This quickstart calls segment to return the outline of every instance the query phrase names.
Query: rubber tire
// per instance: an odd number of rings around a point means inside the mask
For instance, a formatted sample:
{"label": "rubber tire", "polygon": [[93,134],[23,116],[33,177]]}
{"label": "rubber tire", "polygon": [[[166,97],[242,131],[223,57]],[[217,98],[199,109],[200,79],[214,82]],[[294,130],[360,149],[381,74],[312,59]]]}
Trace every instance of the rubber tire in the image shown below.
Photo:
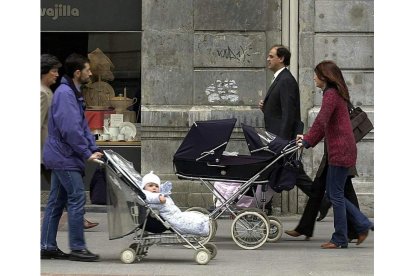
{"label": "rubber tire", "polygon": [[197,263],[201,265],[203,265],[208,264],[211,259],[211,254],[209,250],[202,248],[198,249],[197,249],[194,255],[194,258]]}
{"label": "rubber tire", "polygon": [[203,246],[210,251],[211,255],[211,259],[214,259],[216,257],[217,253],[218,249],[217,251],[217,246],[215,244],[211,243],[208,243]]}
{"label": "rubber tire", "polygon": [[[273,216],[269,216],[269,235],[267,241],[270,242],[276,242],[282,237],[283,231],[283,226],[279,219]],[[277,227],[278,229],[278,231],[275,236],[272,232],[272,227]]]}
{"label": "rubber tire", "polygon": [[267,215],[262,209],[258,208],[245,208],[247,209],[243,209],[240,213],[239,211],[239,214],[246,212],[254,212],[258,213],[264,217],[267,221],[269,224],[269,220]]}
{"label": "rubber tire", "polygon": [[[261,247],[267,240],[269,233],[269,224],[266,219],[265,217],[264,217],[260,214],[256,212],[252,212],[246,211],[248,212],[243,212],[237,216],[236,217],[233,222],[231,228],[231,234],[233,239],[237,245],[244,249],[252,250]],[[263,238],[257,243],[250,246],[243,244],[241,244],[235,236],[235,230],[237,222],[245,216],[249,216],[247,215],[254,216],[255,216],[264,223],[265,229],[265,234]]]}
{"label": "rubber tire", "polygon": [[132,248],[127,248],[122,251],[120,255],[120,259],[123,263],[128,264],[129,264],[133,263],[136,259],[136,255],[135,250],[131,249]]}

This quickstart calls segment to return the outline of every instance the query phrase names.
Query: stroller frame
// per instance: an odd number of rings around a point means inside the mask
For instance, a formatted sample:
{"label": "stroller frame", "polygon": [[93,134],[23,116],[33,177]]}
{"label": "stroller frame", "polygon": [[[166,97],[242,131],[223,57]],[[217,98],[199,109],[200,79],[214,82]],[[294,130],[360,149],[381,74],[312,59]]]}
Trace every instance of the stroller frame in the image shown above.
{"label": "stroller frame", "polygon": [[[100,161],[99,163],[105,166],[107,178],[107,185],[112,185],[110,175],[118,177],[133,191],[137,193],[135,200],[132,205],[128,205],[131,218],[135,225],[133,231],[114,238],[121,238],[132,233],[134,242],[121,252],[120,257],[121,261],[125,263],[133,263],[135,260],[140,261],[147,255],[149,247],[153,245],[164,245],[183,244],[188,248],[195,250],[194,259],[199,264],[206,264],[217,255],[217,249],[215,245],[211,243],[206,243],[205,237],[180,233],[164,219],[160,216],[158,211],[153,209],[143,198],[145,195],[141,190],[137,184],[137,180],[121,167],[112,157],[114,154],[119,155],[111,150],[103,150],[104,154],[106,158],[106,162]],[[167,230],[169,230],[173,233],[150,233],[145,230],[149,221],[154,220]],[[210,220],[210,231],[212,231],[211,222]],[[110,208],[109,202],[107,207]],[[142,223],[142,216],[144,218]]]}

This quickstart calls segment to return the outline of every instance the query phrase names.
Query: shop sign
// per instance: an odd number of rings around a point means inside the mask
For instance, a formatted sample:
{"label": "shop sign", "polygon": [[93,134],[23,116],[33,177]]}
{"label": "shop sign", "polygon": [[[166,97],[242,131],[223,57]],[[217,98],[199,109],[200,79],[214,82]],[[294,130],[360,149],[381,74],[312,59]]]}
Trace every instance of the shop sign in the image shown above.
{"label": "shop sign", "polygon": [[141,31],[141,0],[52,0],[41,0],[40,14],[41,16],[41,31],[59,31],[82,32],[107,31]]}

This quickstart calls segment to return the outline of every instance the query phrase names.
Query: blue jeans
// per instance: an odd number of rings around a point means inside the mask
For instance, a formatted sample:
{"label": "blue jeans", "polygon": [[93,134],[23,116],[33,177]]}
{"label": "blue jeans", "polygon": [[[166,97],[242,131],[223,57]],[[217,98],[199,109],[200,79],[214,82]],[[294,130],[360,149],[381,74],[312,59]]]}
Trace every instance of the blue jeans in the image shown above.
{"label": "blue jeans", "polygon": [[81,173],[79,171],[57,170],[52,170],[51,181],[51,188],[47,205],[45,209],[42,226],[41,235],[41,249],[52,250],[57,248],[56,238],[58,229],[59,221],[62,215],[65,206],[67,207],[69,232],[69,246],[71,250],[81,250],[86,248],[83,225],[84,214],[85,196],[84,185]]}
{"label": "blue jeans", "polygon": [[347,213],[349,216],[350,220],[354,227],[358,235],[365,231],[369,230],[372,224],[364,214],[354,205],[350,201],[344,197],[344,188],[349,169],[345,167],[333,166],[329,165],[328,167],[326,189],[327,194],[333,206],[334,218],[334,226],[335,230],[330,241],[338,246],[347,246],[348,242],[347,235]]}

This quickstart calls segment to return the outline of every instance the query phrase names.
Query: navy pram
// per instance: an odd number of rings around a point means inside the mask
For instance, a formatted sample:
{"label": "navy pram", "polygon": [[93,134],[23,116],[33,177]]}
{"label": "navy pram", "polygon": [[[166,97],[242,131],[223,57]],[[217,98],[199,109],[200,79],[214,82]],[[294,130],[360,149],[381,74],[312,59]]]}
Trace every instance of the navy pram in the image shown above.
{"label": "navy pram", "polygon": [[[242,155],[232,156],[224,153],[235,125],[236,119],[197,121],[192,126],[174,156],[174,166],[176,175],[181,179],[201,181],[221,203],[219,207],[215,208],[209,215],[214,221],[226,211],[235,217],[232,227],[232,238],[241,247],[247,249],[254,249],[263,245],[267,241],[277,241],[282,235],[282,224],[278,218],[267,216],[264,211],[264,204],[257,202],[257,206],[262,208],[238,210],[236,206],[237,201],[248,192],[252,190],[255,198],[255,186],[262,185],[260,202],[265,202],[266,187],[272,175],[284,162],[286,158],[295,159],[299,148],[294,141],[286,141],[277,137],[268,138],[269,143],[262,144],[260,137],[254,129],[246,125],[242,125],[251,155]],[[214,186],[213,182],[217,181],[224,182],[240,183],[240,187],[229,197],[224,197]]]}

